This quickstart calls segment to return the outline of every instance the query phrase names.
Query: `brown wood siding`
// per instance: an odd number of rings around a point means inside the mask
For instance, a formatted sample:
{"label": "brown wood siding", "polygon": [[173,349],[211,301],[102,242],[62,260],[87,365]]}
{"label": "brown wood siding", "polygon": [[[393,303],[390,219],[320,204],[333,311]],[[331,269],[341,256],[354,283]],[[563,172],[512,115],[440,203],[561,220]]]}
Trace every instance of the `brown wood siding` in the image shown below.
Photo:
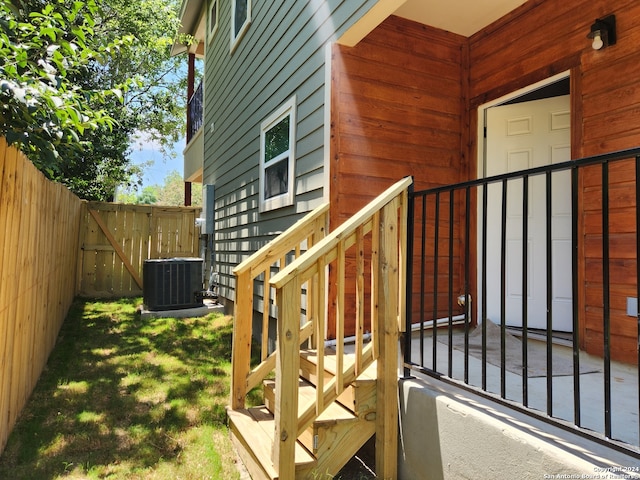
{"label": "brown wood siding", "polygon": [[[573,142],[571,155],[575,158],[640,146],[640,81],[635,73],[640,62],[640,2],[629,0],[612,3],[602,0],[532,0],[469,39],[470,68],[470,118],[476,115],[476,106],[571,67],[572,71]],[[630,162],[611,166],[609,187],[610,205],[611,330],[613,346],[613,358],[633,362],[637,360],[637,333],[636,318],[626,316],[626,296],[636,297],[635,221],[634,172]],[[581,177],[580,245],[581,259],[579,267],[580,283],[580,333],[584,348],[591,353],[601,353],[603,348],[602,329],[602,185],[601,168],[587,169]],[[600,51],[592,50],[586,35],[595,18],[616,14],[618,43]]]}
{"label": "brown wood siding", "polygon": [[[335,228],[394,182],[407,175],[413,176],[416,190],[459,182],[466,177],[465,157],[462,153],[465,97],[466,91],[462,81],[465,61],[465,38],[395,17],[391,17],[354,48],[335,46],[332,53],[332,69],[330,197],[332,206],[331,229]],[[449,223],[441,227],[439,273],[439,315],[447,315]],[[461,289],[460,242],[460,219],[456,215],[454,231],[454,287],[456,292]],[[448,198],[441,203],[441,216],[448,221]],[[352,318],[352,312],[347,312],[347,318]],[[336,293],[330,290],[331,299]],[[428,281],[433,282],[431,274]]]}
{"label": "brown wood siding", "polygon": [[[640,58],[640,1],[622,0],[613,4],[605,0],[532,0],[467,39],[392,16],[354,48],[334,47],[332,62],[332,94],[330,192],[332,207],[332,229],[399,177],[413,174],[417,190],[477,177],[477,110],[480,105],[564,71],[571,70],[572,120],[572,158],[577,158],[639,146],[640,138],[640,82],[635,74]],[[635,363],[637,356],[637,319],[626,315],[626,297],[636,297],[635,218],[634,170],[630,162],[611,166],[609,186],[610,204],[611,311],[613,358]],[[592,353],[602,352],[602,181],[599,167],[581,173],[579,197],[579,286],[580,336],[583,348]],[[618,44],[595,52],[586,36],[594,19],[616,14]],[[463,219],[456,215],[454,230],[455,289],[461,291],[460,233]],[[440,236],[439,283],[443,288],[448,281],[448,241]],[[425,278],[427,289],[433,286],[433,265],[427,265]],[[439,287],[438,305],[447,305],[448,297]],[[428,240],[427,251],[433,250],[434,239]],[[426,305],[426,320],[434,316]],[[477,219],[473,216],[470,229],[475,230]],[[473,278],[476,262],[472,258],[471,274]]]}

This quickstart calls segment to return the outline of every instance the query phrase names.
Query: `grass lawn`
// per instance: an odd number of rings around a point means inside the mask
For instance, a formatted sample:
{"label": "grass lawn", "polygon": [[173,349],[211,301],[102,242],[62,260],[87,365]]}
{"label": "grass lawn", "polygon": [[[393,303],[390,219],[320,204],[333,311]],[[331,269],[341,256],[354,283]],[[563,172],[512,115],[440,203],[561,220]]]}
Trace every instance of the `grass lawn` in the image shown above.
{"label": "grass lawn", "polygon": [[143,320],[135,313],[141,299],[126,299],[112,302],[75,301],[61,330],[57,345],[0,458],[0,479],[110,478],[117,479],[239,479],[235,455],[227,432],[225,407],[228,402],[232,325],[231,318],[215,314],[200,318]]}

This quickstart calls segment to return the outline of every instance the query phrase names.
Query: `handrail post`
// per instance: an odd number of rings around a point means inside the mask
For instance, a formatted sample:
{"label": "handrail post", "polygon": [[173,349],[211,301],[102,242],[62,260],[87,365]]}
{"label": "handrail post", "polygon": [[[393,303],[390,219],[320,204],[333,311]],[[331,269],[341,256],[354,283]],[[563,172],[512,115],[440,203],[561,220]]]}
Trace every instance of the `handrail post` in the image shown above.
{"label": "handrail post", "polygon": [[236,276],[236,294],[234,310],[234,320],[232,350],[231,401],[231,408],[235,410],[244,408],[245,404],[247,376],[250,370],[253,300],[253,280],[251,276],[251,270],[247,269]]}
{"label": "handrail post", "polygon": [[377,303],[378,315],[379,353],[377,367],[377,405],[376,428],[376,472],[379,477],[386,479],[397,479],[397,452],[398,420],[397,389],[398,359],[399,267],[398,211],[399,201],[397,197],[383,208],[380,215],[380,224],[379,266],[375,274],[378,285]]}
{"label": "handrail post", "polygon": [[301,302],[300,297],[300,279],[296,276],[281,288],[277,289],[276,296],[279,315],[277,338],[276,374],[275,409],[274,415],[275,423],[275,434],[273,454],[273,461],[279,474],[279,478],[286,479],[295,479],[295,450],[298,428],[298,397],[300,358],[300,343],[299,338]]}

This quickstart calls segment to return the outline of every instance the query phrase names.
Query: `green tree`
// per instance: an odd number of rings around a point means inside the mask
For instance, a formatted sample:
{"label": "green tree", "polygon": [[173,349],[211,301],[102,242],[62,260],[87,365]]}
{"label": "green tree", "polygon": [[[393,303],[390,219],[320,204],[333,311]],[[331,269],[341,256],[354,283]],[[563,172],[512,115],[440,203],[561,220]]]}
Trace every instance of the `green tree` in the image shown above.
{"label": "green tree", "polygon": [[123,190],[118,190],[115,200],[116,202],[126,204],[137,204],[137,194],[134,190],[125,189]]}
{"label": "green tree", "polygon": [[95,28],[96,34],[111,41],[131,35],[137,40],[127,49],[126,54],[111,58],[108,63],[97,65],[91,78],[99,85],[108,86],[131,82],[123,97],[124,109],[119,113],[123,116],[118,120],[126,124],[130,133],[143,132],[152,140],[169,150],[182,137],[186,120],[185,112],[186,100],[186,65],[184,56],[171,57],[170,53],[179,25],[178,13],[180,6],[179,0],[102,0],[100,11]]}
{"label": "green tree", "polygon": [[[158,205],[179,206],[184,205],[184,199],[185,191],[184,180],[178,171],[174,170],[167,174],[164,180],[164,184],[158,188]],[[192,183],[192,206],[202,206],[202,184],[196,183]]]}
{"label": "green tree", "polygon": [[112,129],[114,122],[104,106],[113,100],[120,102],[124,85],[111,84],[108,88],[83,88],[73,81],[74,77],[86,75],[91,65],[102,63],[132,41],[131,37],[121,37],[110,43],[102,39],[94,39],[94,16],[97,12],[97,6],[93,0],[68,4],[61,0],[39,5],[40,9],[32,9],[19,2],[14,3],[2,0],[0,11],[0,66],[4,74],[0,81],[0,134],[4,135],[9,143],[18,143],[40,169],[52,177],[59,166],[59,148],[66,147],[80,152],[81,147],[80,138],[85,131],[100,128]]}
{"label": "green tree", "polygon": [[[140,183],[140,168],[131,163],[130,143],[133,135],[141,131],[162,145],[166,155],[173,153],[171,147],[181,135],[185,120],[184,109],[185,75],[182,57],[170,57],[170,50],[178,24],[178,0],[54,0],[53,4],[40,0],[24,0],[16,6],[3,0],[0,46],[0,62],[8,79],[0,82],[0,92],[3,102],[0,134],[4,134],[10,142],[19,142],[35,164],[50,177],[65,184],[80,197],[95,200],[112,200],[117,185],[132,186]],[[37,94],[23,93],[26,87],[33,89],[38,86]]]}
{"label": "green tree", "polygon": [[136,203],[141,204],[156,204],[158,201],[157,196],[158,198],[158,188],[155,184],[154,186],[150,186],[144,187],[141,194],[136,197]]}
{"label": "green tree", "polygon": [[157,185],[149,185],[151,186],[146,186],[139,192],[136,186],[128,188],[119,189],[115,201],[125,204],[140,204],[153,205],[158,203],[159,191],[161,187]]}

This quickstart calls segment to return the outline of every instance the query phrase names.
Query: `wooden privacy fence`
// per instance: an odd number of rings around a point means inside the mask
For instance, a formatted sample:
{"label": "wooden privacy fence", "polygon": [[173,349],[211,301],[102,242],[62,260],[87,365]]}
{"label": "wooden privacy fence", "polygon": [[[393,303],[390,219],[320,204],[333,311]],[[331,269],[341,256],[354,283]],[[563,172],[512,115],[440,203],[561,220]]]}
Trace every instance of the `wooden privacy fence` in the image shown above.
{"label": "wooden privacy fence", "polygon": [[0,453],[4,450],[7,440],[20,412],[28,399],[55,344],[59,330],[76,295],[101,297],[132,296],[142,294],[142,268],[145,258],[199,257],[199,239],[195,224],[200,208],[141,206],[84,202],[60,184],[49,181],[15,147],[8,147],[5,139],[0,137]]}
{"label": "wooden privacy fence", "polygon": [[200,208],[190,207],[169,207],[88,202],[83,205],[83,218],[81,236],[81,257],[78,268],[79,290],[80,295],[92,297],[111,297],[134,296],[142,294],[142,275],[144,260],[148,259],[199,256],[199,236],[195,221],[200,212]]}
{"label": "wooden privacy fence", "polygon": [[62,185],[48,181],[17,149],[7,146],[5,139],[0,138],[0,396],[0,453],[4,448],[9,434],[21,410],[35,385],[51,351],[55,344],[58,332],[76,293],[76,274],[82,202]]}

